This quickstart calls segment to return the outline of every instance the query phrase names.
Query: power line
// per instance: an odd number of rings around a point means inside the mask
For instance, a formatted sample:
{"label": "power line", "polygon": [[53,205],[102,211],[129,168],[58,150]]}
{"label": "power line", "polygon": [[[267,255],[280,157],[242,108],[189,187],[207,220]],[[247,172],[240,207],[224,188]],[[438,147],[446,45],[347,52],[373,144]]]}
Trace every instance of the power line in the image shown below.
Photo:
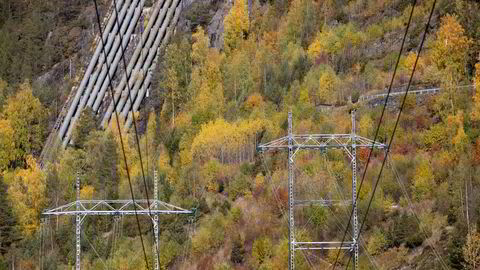
{"label": "power line", "polygon": [[[382,162],[381,168],[374,186],[374,188],[371,194],[367,208],[366,212],[362,221],[359,232],[359,237],[368,216],[369,211],[379,182],[387,159],[387,157],[391,148],[396,130],[404,107],[408,93],[416,68],[426,37],[430,23],[436,4],[436,0],[434,0],[426,26],[424,32],[412,71],[402,102],[394,127],[389,143],[386,150],[385,156]],[[440,262],[444,269],[449,269],[444,261],[440,255]]]}
{"label": "power line", "polygon": [[[285,214],[285,211],[282,206],[279,199],[277,194],[277,190],[274,189],[273,185],[271,172],[267,165],[265,155],[263,150],[262,153],[262,157],[261,157],[265,172],[269,182],[268,182],[272,187],[272,196],[273,196],[278,207],[282,214],[282,217],[284,217],[284,220],[288,221],[288,219]],[[306,254],[306,250],[301,250],[302,254],[306,261],[310,266],[312,268],[314,267],[312,262],[311,261],[308,257],[309,254]],[[301,173],[301,172],[295,165],[295,169]],[[309,223],[312,217],[311,216],[307,222],[307,224]],[[375,265],[374,266],[376,269]]]}
{"label": "power line", "polygon": [[[324,155],[324,159],[325,167],[330,176],[331,177],[335,187],[335,190],[340,198],[341,199],[345,201],[346,197],[345,195],[336,181],[336,179],[328,165],[329,161],[327,160],[327,156],[325,152]],[[360,243],[368,259],[372,265],[375,269],[379,269],[379,268],[374,258],[370,255],[366,249],[366,243],[362,236],[360,239],[361,243]],[[337,227],[341,230],[344,229],[345,225],[343,225],[340,221],[341,219],[335,215],[334,211],[332,209],[331,212],[335,219],[337,223]],[[346,217],[348,214],[346,210],[346,209],[342,208],[342,212]]]}
{"label": "power line", "polygon": [[[144,254],[144,258],[147,270],[149,269],[147,255],[146,253],[140,224],[136,208],[135,199],[132,186],[130,173],[127,160],[123,139],[122,132],[120,126],[119,118],[117,110],[115,110],[115,114],[116,118],[117,126],[119,133],[119,137],[121,144],[122,151],[125,165],[125,169],[126,171],[129,184],[129,187],[133,204],[137,226],[139,232],[142,248]],[[103,37],[103,30],[102,30],[98,8],[97,0],[93,0],[95,8],[97,23],[99,28],[102,46],[102,49],[105,59],[108,59],[105,49],[105,43]],[[115,104],[115,99],[113,90],[112,79],[109,71],[107,74],[109,79],[110,93],[113,101]],[[110,70],[108,61],[104,61],[108,70]],[[115,11],[117,14],[116,5],[115,7]]]}
{"label": "power line", "polygon": [[[421,226],[421,222],[420,219],[414,209],[412,200],[411,199],[408,193],[403,181],[401,180],[395,167],[394,167],[390,157],[387,157],[388,159],[389,164],[396,179],[406,199],[409,206],[410,210],[413,214],[418,225],[420,230],[422,231],[424,235],[426,240],[428,241],[428,235],[424,227]],[[441,257],[438,252],[435,248],[433,244],[434,243],[428,243],[431,247],[433,251],[436,258],[440,260],[441,260]]]}
{"label": "power line", "polygon": [[[378,123],[373,141],[374,145],[377,140],[380,128],[384,115],[388,102],[388,100],[390,95],[397,70],[403,50],[406,39],[413,15],[414,10],[416,5],[417,0],[413,0],[413,3],[411,11],[402,41],[400,49],[392,76],[385,102],[382,111],[381,116]],[[350,214],[348,222],[342,238],[342,244],[344,243],[348,230],[351,221],[354,213],[359,195],[364,182],[369,163],[370,163],[373,151],[373,146],[369,153],[366,164],[359,187],[358,192],[352,189],[352,192],[357,192],[357,195],[354,200],[352,210]],[[334,270],[337,265],[340,253],[340,249],[337,253],[335,261],[333,267]]]}
{"label": "power line", "polygon": [[108,266],[100,255],[90,241],[89,241],[85,232],[83,232],[84,238],[90,246],[98,258],[99,258],[105,269],[109,269]]}
{"label": "power line", "polygon": [[[143,183],[145,191],[148,205],[150,201],[146,182],[144,169],[142,156],[139,139],[137,127],[136,123],[136,119],[133,108],[131,112],[132,116],[135,134],[135,139],[138,151],[141,168]],[[127,82],[126,86],[127,86],[129,100],[132,105],[133,101],[131,95],[131,89],[129,81],[130,81],[130,75],[127,71],[127,64],[125,58],[125,49],[122,42],[120,42],[121,54],[122,61],[124,65],[124,71],[126,76]],[[120,25],[118,19],[117,0],[113,0],[114,2],[114,6],[116,17],[115,15],[115,20],[118,28],[120,29]],[[157,245],[155,245],[156,255],[159,262],[160,260],[159,253]],[[118,33],[120,40],[123,40],[123,36],[120,30]],[[149,207],[148,209],[150,218],[151,216],[151,212]],[[153,223],[151,223],[152,230],[153,232],[154,227]],[[143,41],[143,32],[141,38]],[[141,14],[143,10],[141,10],[140,13]],[[141,48],[141,49],[143,53],[143,48]]]}

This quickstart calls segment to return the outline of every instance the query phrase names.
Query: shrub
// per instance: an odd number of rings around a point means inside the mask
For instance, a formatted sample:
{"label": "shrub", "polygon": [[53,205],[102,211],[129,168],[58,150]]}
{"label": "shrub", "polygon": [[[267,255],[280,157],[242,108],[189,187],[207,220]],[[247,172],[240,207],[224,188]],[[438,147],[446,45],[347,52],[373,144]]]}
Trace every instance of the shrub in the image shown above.
{"label": "shrub", "polygon": [[270,240],[270,239],[265,236],[264,236],[255,240],[253,244],[252,251],[252,256],[256,265],[257,266],[261,265],[264,262],[269,258],[271,257],[272,253],[272,244]]}
{"label": "shrub", "polygon": [[239,264],[243,262],[244,261],[245,251],[244,246],[244,242],[241,236],[239,235],[237,235],[234,239],[233,241],[233,245],[231,253],[231,261],[234,263]]}
{"label": "shrub", "polygon": [[231,212],[232,218],[234,222],[238,222],[243,218],[243,214],[241,209],[238,207],[233,207],[231,210]]}
{"label": "shrub", "polygon": [[376,255],[380,252],[382,252],[387,245],[387,239],[381,229],[375,228],[373,231],[372,235],[370,237],[368,242],[367,247],[368,252],[372,255]]}
{"label": "shrub", "polygon": [[249,192],[251,187],[251,183],[248,181],[246,176],[242,174],[239,174],[234,180],[230,182],[227,190],[230,199],[234,200],[240,196],[244,196]]}

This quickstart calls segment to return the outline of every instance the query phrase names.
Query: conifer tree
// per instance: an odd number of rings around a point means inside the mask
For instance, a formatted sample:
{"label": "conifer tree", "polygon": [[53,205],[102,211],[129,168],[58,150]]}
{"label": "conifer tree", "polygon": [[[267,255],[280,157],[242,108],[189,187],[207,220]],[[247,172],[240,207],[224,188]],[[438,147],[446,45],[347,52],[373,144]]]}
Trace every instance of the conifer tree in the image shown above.
{"label": "conifer tree", "polygon": [[16,221],[11,209],[12,209],[11,205],[7,199],[7,186],[4,182],[3,177],[0,176],[0,256],[8,252],[11,244],[18,240],[18,236],[15,229]]}

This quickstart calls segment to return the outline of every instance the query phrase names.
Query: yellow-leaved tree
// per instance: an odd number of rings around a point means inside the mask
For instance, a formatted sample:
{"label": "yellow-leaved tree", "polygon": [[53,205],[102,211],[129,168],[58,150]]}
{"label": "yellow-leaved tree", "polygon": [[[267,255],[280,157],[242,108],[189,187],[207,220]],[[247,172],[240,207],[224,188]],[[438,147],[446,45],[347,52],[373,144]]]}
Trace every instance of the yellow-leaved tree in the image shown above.
{"label": "yellow-leaved tree", "polygon": [[236,0],[233,6],[227,15],[224,20],[224,48],[226,53],[229,54],[233,50],[237,48],[242,40],[248,35],[249,29],[249,25],[248,8],[246,0]]}
{"label": "yellow-leaved tree", "polygon": [[463,249],[463,254],[466,264],[467,269],[477,269],[480,265],[480,233],[476,232],[473,232],[468,235],[466,244],[465,245]]}
{"label": "yellow-leaved tree", "polygon": [[480,62],[475,65],[475,71],[476,69],[475,76],[475,94],[473,98],[473,107],[471,116],[472,120],[476,121],[480,121]]}
{"label": "yellow-leaved tree", "polygon": [[196,29],[195,33],[192,34],[193,43],[192,46],[192,60],[195,65],[203,65],[208,54],[209,46],[209,39],[204,30],[200,25]]}
{"label": "yellow-leaved tree", "polygon": [[260,119],[245,120],[234,123],[230,123],[221,118],[203,125],[200,131],[193,141],[191,149],[193,158],[202,161],[208,161],[211,157],[216,158],[223,163],[236,162],[245,159],[253,149],[254,145],[254,138],[255,134],[265,128],[269,124],[267,121]]}
{"label": "yellow-leaved tree", "polygon": [[24,83],[19,86],[19,90],[17,94],[8,98],[3,111],[5,117],[10,123],[15,135],[14,137],[15,147],[14,154],[18,165],[24,165],[26,160],[26,156],[31,153],[38,153],[44,144],[45,130],[46,125],[44,123],[47,119],[47,111],[43,106],[38,98],[33,95],[31,87],[28,83]]}
{"label": "yellow-leaved tree", "polygon": [[322,73],[319,79],[319,86],[317,94],[320,103],[327,104],[332,104],[336,102],[336,96],[335,89],[337,85],[338,81],[338,79],[334,71],[330,69],[327,69],[326,71]]}
{"label": "yellow-leaved tree", "polygon": [[454,145],[455,149],[459,155],[464,155],[464,153],[469,144],[469,140],[468,137],[465,132],[464,127],[463,120],[464,122],[464,116],[463,111],[459,110],[457,113],[453,118],[452,129],[455,125],[456,127],[456,133],[454,137],[452,139],[452,144]]}
{"label": "yellow-leaved tree", "polygon": [[25,236],[31,236],[37,229],[39,225],[41,211],[44,209],[46,200],[45,194],[46,184],[46,175],[37,165],[36,159],[29,155],[26,159],[27,167],[28,168],[19,170],[13,174],[13,179],[8,180],[8,195],[9,199],[12,203],[13,210],[19,222],[22,231]]}
{"label": "yellow-leaved tree", "polygon": [[[123,150],[127,160],[127,164],[129,171],[130,176],[132,180],[139,180],[134,176],[140,175],[141,169],[137,150],[131,143],[132,140],[122,124],[122,120],[120,120],[120,133],[117,125],[116,116],[114,115],[111,121],[108,132],[111,132],[114,138],[116,145],[117,156],[119,157],[116,164],[119,182],[119,186],[118,188],[120,197],[126,198],[130,197],[130,190],[128,185],[127,172],[127,167],[125,166],[124,155]],[[134,188],[141,186],[136,184],[132,183]],[[134,189],[134,193],[136,192]]]}
{"label": "yellow-leaved tree", "polygon": [[446,93],[450,102],[450,106],[453,110],[456,95],[454,94],[455,87],[465,75],[469,47],[472,43],[472,40],[465,35],[465,30],[459,22],[456,16],[451,15],[447,15],[441,18],[441,24],[436,34],[436,38],[432,45],[432,59],[441,74],[441,80],[443,87],[447,89]]}
{"label": "yellow-leaved tree", "polygon": [[465,34],[465,31],[462,26],[458,21],[457,17],[452,15],[447,15],[441,18],[441,24],[436,34],[436,38],[433,43],[432,52],[432,59],[439,69],[445,71],[443,74],[456,77],[455,79],[464,74],[465,70],[465,65],[467,58],[468,50],[472,42]]}
{"label": "yellow-leaved tree", "polygon": [[192,46],[192,63],[193,61],[192,69],[191,80],[188,86],[188,91],[191,96],[195,98],[198,94],[198,90],[200,87],[204,77],[204,69],[205,63],[211,50],[208,47],[209,42],[210,42],[208,37],[205,33],[202,27],[198,26],[196,32],[192,34],[193,43]]}
{"label": "yellow-leaved tree", "polygon": [[422,158],[422,160],[415,170],[414,179],[414,191],[416,199],[422,199],[430,195],[435,186],[434,175],[432,169],[428,160]]}
{"label": "yellow-leaved tree", "polygon": [[14,138],[14,131],[11,126],[9,120],[0,119],[0,172],[6,169],[10,162],[15,159],[14,151],[15,147]]}
{"label": "yellow-leaved tree", "polygon": [[372,119],[369,114],[364,114],[360,119],[358,126],[359,130],[359,134],[360,134],[363,136],[370,137],[374,127],[374,123]]}
{"label": "yellow-leaved tree", "polygon": [[210,51],[204,65],[200,68],[195,68],[192,77],[192,85],[197,85],[199,89],[197,91],[196,95],[192,101],[193,103],[194,111],[198,118],[207,119],[212,119],[220,115],[224,108],[224,93],[222,81],[222,76],[220,68],[220,64],[222,61],[222,55],[214,51]]}

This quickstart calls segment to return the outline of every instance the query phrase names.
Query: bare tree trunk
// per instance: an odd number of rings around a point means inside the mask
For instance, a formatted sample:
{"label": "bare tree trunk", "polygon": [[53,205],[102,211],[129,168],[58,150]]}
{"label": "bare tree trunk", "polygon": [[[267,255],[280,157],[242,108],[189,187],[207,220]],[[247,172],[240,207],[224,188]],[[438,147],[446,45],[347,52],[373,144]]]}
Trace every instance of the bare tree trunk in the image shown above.
{"label": "bare tree trunk", "polygon": [[266,93],[266,82],[267,82],[266,78],[266,74],[265,67],[263,67],[263,81],[264,79],[263,86],[263,91],[265,95]]}
{"label": "bare tree trunk", "polygon": [[[460,194],[461,208],[464,209],[463,193],[462,188],[459,189]],[[464,219],[465,217],[465,213],[462,209],[461,213],[462,211],[462,215]]]}
{"label": "bare tree trunk", "polygon": [[465,196],[466,214],[467,223],[468,233],[470,233],[470,227],[469,214],[468,197],[468,193],[467,182],[466,180],[464,181],[465,185]]}
{"label": "bare tree trunk", "polygon": [[175,126],[175,110],[174,99],[174,95],[172,90],[172,97],[171,95],[172,101],[172,126]]}

